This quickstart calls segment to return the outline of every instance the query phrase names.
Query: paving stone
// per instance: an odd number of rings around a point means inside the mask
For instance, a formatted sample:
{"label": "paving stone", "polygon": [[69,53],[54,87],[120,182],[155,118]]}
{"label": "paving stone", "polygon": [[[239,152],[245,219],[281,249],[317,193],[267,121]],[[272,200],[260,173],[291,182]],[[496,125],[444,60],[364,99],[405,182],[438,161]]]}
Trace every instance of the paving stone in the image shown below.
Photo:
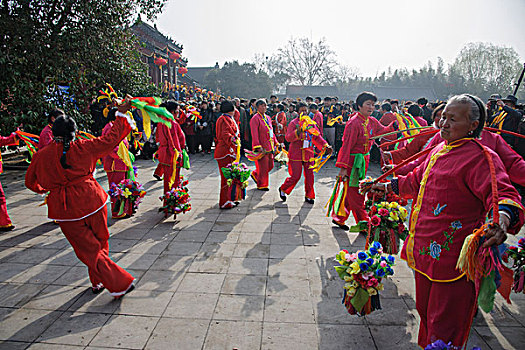
{"label": "paving stone", "polygon": [[121,266],[126,269],[144,270],[148,270],[152,265],[158,257],[158,254],[153,254],[125,253],[122,257],[115,261]]}
{"label": "paving stone", "polygon": [[299,350],[318,349],[318,341],[317,328],[315,324],[285,323],[277,323],[263,322],[263,332],[261,349],[268,350],[279,350],[283,349],[292,350]]}
{"label": "paving stone", "polygon": [[167,307],[162,317],[197,319],[211,319],[216,306],[219,294],[203,293],[190,293],[176,292]]}
{"label": "paving stone", "polygon": [[208,235],[206,239],[205,243],[223,243],[234,244],[238,242],[240,236],[240,232],[225,232],[211,231]]}
{"label": "paving stone", "polygon": [[222,257],[231,257],[236,247],[236,244],[226,243],[214,243],[204,242],[198,254],[197,259],[204,258],[209,256]]}
{"label": "paving stone", "polygon": [[259,349],[261,345],[262,326],[262,322],[229,321],[212,321],[209,328],[204,345],[204,349],[208,350],[237,349]]}
{"label": "paving stone", "polygon": [[279,275],[296,275],[298,271],[307,271],[306,259],[285,258],[281,259],[269,259],[269,270],[268,272],[270,276]]}
{"label": "paving stone", "polygon": [[0,350],[23,350],[28,348],[31,344],[32,343],[26,342],[4,341],[0,341]]}
{"label": "paving stone", "polygon": [[25,283],[48,284],[52,283],[56,280],[67,271],[72,267],[67,266],[51,265],[36,265],[29,268],[15,277],[11,279],[14,282]]}
{"label": "paving stone", "polygon": [[231,295],[221,294],[218,301],[214,314],[213,319],[216,320],[263,321],[263,309],[265,300],[265,296],[235,295]]}
{"label": "paving stone", "polygon": [[[319,336],[319,349],[339,349],[343,350],[354,349],[374,349],[375,345],[369,331],[366,326],[348,325],[332,325],[322,324],[318,326]],[[393,350],[395,347],[391,347]]]}
{"label": "paving stone", "polygon": [[137,289],[145,290],[168,291],[176,291],[186,273],[183,271],[157,270],[148,270],[140,279],[137,285]]}
{"label": "paving stone", "polygon": [[81,286],[91,286],[91,283],[89,279],[88,272],[88,268],[84,265],[80,266],[73,266],[52,283],[58,285]]}
{"label": "paving stone", "polygon": [[181,271],[186,271],[191,265],[194,259],[193,257],[186,257],[174,255],[166,254],[162,253],[151,266],[149,270],[158,270]]}
{"label": "paving stone", "polygon": [[137,289],[120,300],[120,304],[114,313],[117,314],[145,316],[162,316],[174,293],[172,292],[148,291]]}
{"label": "paving stone", "polygon": [[216,256],[212,255],[213,256],[197,256],[193,261],[188,270],[190,272],[195,272],[218,273],[226,273],[230,264],[231,257]]}
{"label": "paving stone", "polygon": [[99,313],[103,313],[112,314],[118,308],[119,304],[108,292],[105,291],[97,295],[88,292],[81,295],[67,310],[73,312],[79,311],[84,312]]}
{"label": "paving stone", "polygon": [[245,243],[241,243],[236,245],[237,246],[234,252],[233,257],[260,258],[269,258],[270,245],[268,244],[254,243],[256,244]]}
{"label": "paving stone", "polygon": [[2,321],[2,327],[0,327],[0,340],[32,342],[56,320],[62,313],[58,311],[34,310],[30,309],[16,309],[0,308],[0,318]]}
{"label": "paving stone", "polygon": [[224,274],[197,273],[186,273],[177,291],[191,293],[219,293],[221,289],[226,275]]}
{"label": "paving stone", "polygon": [[194,230],[190,231],[185,229],[178,234],[174,239],[174,242],[198,242],[202,243],[206,240],[210,230],[211,230],[211,226],[209,230]]}
{"label": "paving stone", "polygon": [[100,314],[76,312],[77,313],[65,312],[43,333],[38,337],[37,341],[47,343],[73,345],[84,346],[88,345],[98,332],[107,322],[111,315],[107,314]]}
{"label": "paving stone", "polygon": [[285,275],[280,275],[272,276],[268,277],[268,283],[267,288],[266,295],[271,296],[291,296],[308,298],[311,295],[310,290],[308,278],[300,275]]}
{"label": "paving stone", "polygon": [[92,294],[86,287],[78,287],[55,285],[49,285],[22,307],[32,309],[48,310],[53,311],[53,310],[64,311],[69,309],[84,293],[88,292]]}
{"label": "paving stone", "polygon": [[252,244],[257,243],[266,244],[270,244],[270,238],[271,234],[267,232],[241,232],[239,235],[238,243],[247,243]]}
{"label": "paving stone", "polygon": [[264,322],[281,322],[304,323],[314,323],[314,314],[311,300],[304,298],[288,296],[268,296],[265,303]]}
{"label": "paving stone", "polygon": [[158,317],[129,316],[130,315],[113,315],[107,322],[106,324],[93,339],[90,344],[94,346],[114,347],[132,349],[142,349],[145,345],[159,319]]}
{"label": "paving stone", "polygon": [[28,248],[16,252],[11,255],[6,261],[10,262],[19,263],[33,264],[34,265],[42,263],[52,256],[56,255],[60,250],[58,249],[48,249],[32,248]]}
{"label": "paving stone", "polygon": [[268,269],[268,259],[254,258],[238,258],[232,257],[229,268],[227,273],[234,274],[243,274],[262,275],[266,276]]}
{"label": "paving stone", "polygon": [[227,274],[223,286],[221,290],[221,294],[244,295],[264,295],[266,288],[266,282],[267,278],[264,276],[247,275]]}
{"label": "paving stone", "polygon": [[33,299],[36,295],[42,291],[45,287],[44,285],[36,284],[26,284],[8,283],[0,284],[0,307],[18,307],[22,306]]}
{"label": "paving stone", "polygon": [[[161,318],[147,343],[145,349],[150,350],[181,349],[198,349],[202,348],[210,321],[195,319],[193,320],[183,319]],[[179,336],[175,337],[173,335],[175,330]]]}

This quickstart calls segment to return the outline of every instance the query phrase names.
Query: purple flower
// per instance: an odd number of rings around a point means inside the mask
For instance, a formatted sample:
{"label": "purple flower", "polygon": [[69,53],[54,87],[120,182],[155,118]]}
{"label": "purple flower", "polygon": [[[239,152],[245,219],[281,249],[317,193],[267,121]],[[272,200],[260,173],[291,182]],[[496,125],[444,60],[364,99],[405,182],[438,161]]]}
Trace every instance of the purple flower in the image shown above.
{"label": "purple flower", "polygon": [[449,349],[452,345],[450,341],[447,345],[444,341],[440,340],[438,340],[430,344],[425,347],[425,350],[445,350]]}

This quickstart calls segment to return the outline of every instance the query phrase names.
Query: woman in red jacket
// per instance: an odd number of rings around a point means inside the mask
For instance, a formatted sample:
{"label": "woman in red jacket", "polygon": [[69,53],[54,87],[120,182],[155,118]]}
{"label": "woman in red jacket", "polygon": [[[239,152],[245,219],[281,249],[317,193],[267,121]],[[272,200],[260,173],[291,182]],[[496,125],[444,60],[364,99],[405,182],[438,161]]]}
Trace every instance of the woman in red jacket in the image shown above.
{"label": "woman in red jacket", "polygon": [[[185,136],[179,124],[175,121],[173,121],[170,128],[161,123],[157,124],[156,135],[156,140],[159,144],[159,148],[157,152],[159,164],[162,168],[162,172],[164,175],[164,194],[174,188],[178,187],[180,182],[180,168],[182,165],[182,152],[185,147]],[[173,101],[168,101],[160,106],[164,107],[175,116],[178,112],[179,105]]]}
{"label": "woman in red jacket", "polygon": [[106,205],[108,201],[108,195],[93,177],[97,160],[109,154],[126,136],[131,130],[125,114],[130,107],[130,103],[128,99],[116,113],[116,120],[108,133],[101,137],[89,140],[75,140],[76,122],[68,116],[58,116],[53,126],[54,141],[46,147],[35,154],[26,174],[25,183],[30,190],[40,194],[49,193],[47,199],[48,217],[58,222],[62,231],[72,246],[78,258],[87,266],[93,293],[98,293],[105,288],[115,297],[120,297],[134,289],[134,278],[126,271],[111,260],[108,254],[108,242],[109,236]]}
{"label": "woman in red jacket", "polygon": [[236,159],[238,150],[237,149],[238,145],[240,145],[240,134],[238,125],[234,119],[235,108],[231,102],[226,100],[221,103],[220,107],[220,111],[222,114],[217,121],[216,126],[216,139],[215,137],[216,147],[214,153],[214,157],[218,163],[220,178],[221,176],[221,185],[219,203],[219,207],[222,209],[228,209],[232,208],[237,204],[232,201],[230,196],[231,192],[231,188],[227,185],[227,180],[224,176],[221,169],[228,166],[230,164]]}

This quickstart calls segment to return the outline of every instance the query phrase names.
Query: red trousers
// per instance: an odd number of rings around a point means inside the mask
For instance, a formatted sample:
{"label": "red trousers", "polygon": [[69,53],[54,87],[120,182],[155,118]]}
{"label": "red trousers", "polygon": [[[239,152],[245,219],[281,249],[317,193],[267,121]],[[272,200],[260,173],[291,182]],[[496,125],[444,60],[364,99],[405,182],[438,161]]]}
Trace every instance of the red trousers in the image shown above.
{"label": "red trousers", "polygon": [[269,187],[269,172],[273,169],[274,165],[273,159],[274,157],[272,153],[269,153],[264,155],[261,159],[255,161],[256,165],[256,171],[252,172],[253,176],[256,180],[258,189],[263,189]]}
{"label": "red trousers", "polygon": [[164,164],[163,163],[161,172],[164,174],[163,180],[164,186],[164,193],[165,193],[171,190],[171,189],[179,187],[180,183],[180,168],[178,165],[176,168],[175,180],[171,187],[169,185],[170,180],[172,176],[173,171],[173,167]]}
{"label": "red trousers", "polygon": [[288,169],[290,176],[285,179],[285,181],[281,187],[282,191],[289,195],[301,177],[304,168],[305,186],[305,196],[310,199],[315,199],[314,182],[314,177],[313,170],[308,168],[314,163],[310,162],[296,161],[290,160],[288,164]]}
{"label": "red trousers", "polygon": [[[129,205],[125,205],[124,211],[120,216],[119,213],[120,209],[120,205],[116,205],[117,201],[115,197],[111,197],[111,209],[113,218],[122,218],[126,216],[126,215],[130,216],[133,214],[132,210],[133,208]],[[122,171],[115,171],[113,172],[107,172],[108,181],[109,187],[113,183],[118,184],[126,178],[126,172]]]}
{"label": "red trousers", "polygon": [[222,172],[221,168],[225,167],[232,163],[235,159],[231,157],[227,157],[220,159],[216,159],[218,164],[219,172],[221,179],[220,189],[219,204],[219,208],[226,209],[234,207],[234,203],[231,199],[231,186],[228,186],[227,181]]}
{"label": "red trousers", "polygon": [[160,177],[161,179],[163,175],[163,165],[159,163],[156,168],[154,172],[154,175],[156,175]]}
{"label": "red trousers", "polygon": [[7,211],[7,206],[5,194],[2,186],[0,182],[0,227],[8,227],[12,226],[12,223]]}
{"label": "red trousers", "polygon": [[476,301],[476,295],[474,283],[470,282],[464,277],[457,281],[451,282],[433,282],[421,273],[415,272],[416,292],[416,307],[421,319],[420,324],[418,340],[419,346],[424,347],[433,342],[440,339],[446,343],[451,342],[454,347],[461,348],[467,340],[477,304]]}
{"label": "red trousers", "polygon": [[332,218],[340,224],[344,224],[348,218],[351,212],[352,212],[356,222],[357,223],[361,221],[368,221],[369,219],[367,212],[365,211],[364,204],[365,197],[358,192],[358,187],[348,187],[348,191],[344,203],[345,216],[333,215]]}
{"label": "red trousers", "polygon": [[109,258],[108,251],[108,245],[109,233],[107,225],[107,212],[105,207],[84,219],[73,221],[60,221],[59,224],[62,231],[74,250],[76,255],[88,268],[88,273],[92,286],[96,287],[101,284],[111,293],[117,294],[126,291],[134,279],[128,272],[119,266]]}

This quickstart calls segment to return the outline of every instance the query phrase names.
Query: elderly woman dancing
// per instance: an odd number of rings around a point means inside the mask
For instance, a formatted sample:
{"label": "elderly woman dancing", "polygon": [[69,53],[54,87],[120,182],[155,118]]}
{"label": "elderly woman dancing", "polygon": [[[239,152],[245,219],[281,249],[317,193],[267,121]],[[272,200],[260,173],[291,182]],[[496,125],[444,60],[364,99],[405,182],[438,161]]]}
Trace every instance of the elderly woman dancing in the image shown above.
{"label": "elderly woman dancing", "polygon": [[373,185],[372,190],[378,192],[393,191],[404,197],[414,199],[414,207],[410,218],[409,235],[404,243],[401,256],[415,272],[416,294],[416,307],[421,319],[419,331],[418,344],[423,347],[439,339],[459,348],[466,343],[476,307],[476,286],[455,268],[465,238],[484,223],[493,202],[489,163],[484,154],[490,153],[495,170],[500,219],[487,233],[484,246],[499,245],[506,239],[506,232],[516,234],[523,224],[523,208],[520,203],[520,197],[512,185],[501,161],[497,154],[481,145],[477,140],[483,128],[487,113],[483,104],[479,98],[467,94],[451,97],[443,111],[439,123],[441,136],[445,141],[434,148],[421,165],[409,174],[393,179],[390,183]]}

